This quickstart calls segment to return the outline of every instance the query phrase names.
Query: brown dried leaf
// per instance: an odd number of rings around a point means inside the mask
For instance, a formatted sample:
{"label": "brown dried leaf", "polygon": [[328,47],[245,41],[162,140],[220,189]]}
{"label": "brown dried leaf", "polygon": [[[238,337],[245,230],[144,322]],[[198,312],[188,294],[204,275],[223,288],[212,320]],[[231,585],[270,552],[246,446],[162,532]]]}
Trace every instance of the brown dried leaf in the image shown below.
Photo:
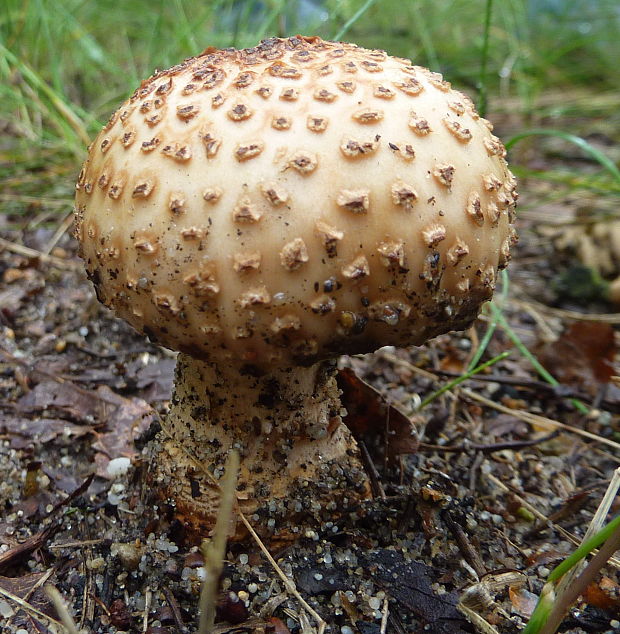
{"label": "brown dried leaf", "polygon": [[538,600],[538,597],[524,588],[509,586],[509,595],[514,611],[522,616],[529,617],[533,612]]}
{"label": "brown dried leaf", "polygon": [[537,354],[541,362],[560,383],[570,385],[593,396],[597,394],[603,384],[609,383],[614,372],[613,362],[616,351],[613,327],[609,324],[583,321],[572,324],[557,341],[544,345],[537,350]]}
{"label": "brown dried leaf", "polygon": [[115,393],[106,386],[100,386],[96,392],[105,400],[104,404],[110,409],[106,422],[107,431],[100,434],[93,446],[97,451],[95,458],[97,468],[96,472],[100,477],[108,478],[106,468],[109,461],[114,458],[123,456],[130,457],[136,454],[133,443],[134,439],[147,430],[156,415],[153,409],[144,401],[138,398],[125,398]]}
{"label": "brown dried leaf", "polygon": [[399,455],[417,453],[419,442],[413,421],[394,407],[388,404],[377,390],[362,380],[350,368],[345,368],[338,373],[338,385],[342,392],[341,400],[348,413],[344,421],[351,431],[356,440],[364,442],[370,451],[383,455],[387,448],[387,456],[390,461],[394,461]]}
{"label": "brown dried leaf", "polygon": [[10,437],[10,446],[14,449],[22,449],[32,446],[34,442],[44,444],[54,440],[59,436],[64,436],[76,439],[80,437],[95,432],[91,426],[79,425],[61,419],[45,418],[37,418],[33,419],[21,417],[8,417],[0,419],[0,431]]}

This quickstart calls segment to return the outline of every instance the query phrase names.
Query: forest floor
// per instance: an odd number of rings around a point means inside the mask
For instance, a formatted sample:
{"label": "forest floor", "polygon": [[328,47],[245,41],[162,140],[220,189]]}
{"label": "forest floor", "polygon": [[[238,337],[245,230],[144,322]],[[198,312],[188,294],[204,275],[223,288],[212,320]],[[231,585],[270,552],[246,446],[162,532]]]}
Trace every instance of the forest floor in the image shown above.
{"label": "forest floor", "polygon": [[[551,138],[520,149],[519,163],[529,167],[521,182],[520,241],[509,268],[510,286],[497,291],[500,319],[483,360],[509,350],[510,355],[416,411],[415,404],[464,371],[497,313],[487,309],[470,331],[443,336],[418,349],[383,349],[372,355],[341,360],[342,368],[353,368],[358,379],[342,371],[349,425],[368,447],[374,499],[334,522],[303,528],[299,541],[265,558],[254,541],[229,545],[219,596],[217,632],[313,632],[318,624],[280,579],[274,564],[294,581],[298,592],[332,629],[343,634],[393,632],[451,633],[484,631],[470,622],[473,612],[501,633],[518,632],[531,612],[547,575],[580,542],[620,461],[620,389],[614,382],[619,316],[590,280],[578,287],[585,270],[574,266],[574,252],[590,244],[608,278],[620,274],[609,217],[615,200],[573,182],[599,168],[566,144]],[[204,560],[173,520],[142,506],[138,478],[145,432],[166,409],[172,385],[174,354],[149,343],[99,305],[85,277],[68,222],[50,222],[44,197],[25,197],[16,180],[3,194],[20,215],[0,214],[0,625],[1,632],[57,632],[58,616],[43,587],[48,582],[58,587],[78,626],[88,632],[148,632],[152,634],[195,631]],[[563,623],[562,632],[605,632],[620,629],[620,580],[618,562],[611,561]],[[603,151],[612,154],[620,140],[591,120],[554,122],[553,126],[574,129]],[[545,382],[514,343],[515,336],[559,382],[559,387]],[[116,474],[123,462],[116,458],[130,457],[137,470]],[[508,133],[514,122],[500,116],[499,135]],[[72,171],[63,173],[70,187]],[[541,170],[556,178],[539,178]]]}

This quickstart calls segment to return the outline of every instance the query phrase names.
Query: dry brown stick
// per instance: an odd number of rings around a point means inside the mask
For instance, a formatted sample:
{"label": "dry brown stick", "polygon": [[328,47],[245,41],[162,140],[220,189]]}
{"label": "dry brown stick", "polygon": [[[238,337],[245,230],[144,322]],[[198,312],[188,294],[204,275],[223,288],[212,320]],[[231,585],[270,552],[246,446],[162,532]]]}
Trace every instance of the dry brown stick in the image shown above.
{"label": "dry brown stick", "polygon": [[42,254],[49,255],[58,242],[66,232],[70,228],[73,223],[74,215],[72,210],[65,217],[59,225],[53,235],[47,243],[42,251]]}
{"label": "dry brown stick", "polygon": [[83,263],[72,260],[68,260],[50,255],[40,251],[0,238],[0,248],[4,249],[25,257],[37,259],[44,263],[53,265],[58,268],[69,270],[83,270]]}
{"label": "dry brown stick", "polygon": [[443,518],[454,537],[458,547],[465,560],[470,564],[479,578],[486,574],[487,570],[479,554],[473,546],[462,528],[452,517],[448,510],[443,514]]}
{"label": "dry brown stick", "polygon": [[362,441],[358,442],[363,463],[370,480],[371,490],[373,497],[380,497],[384,500],[386,497],[385,492],[381,483],[379,474],[369,453],[366,444]]}
{"label": "dry brown stick", "polygon": [[419,451],[434,451],[448,453],[475,451],[485,453],[491,453],[508,449],[520,449],[530,447],[553,439],[559,435],[559,429],[539,438],[525,441],[508,441],[500,443],[488,444],[480,444],[470,443],[463,445],[436,445],[419,442]]}
{"label": "dry brown stick", "polygon": [[620,444],[614,441],[583,430],[540,415],[535,414],[522,410],[511,409],[484,397],[466,388],[462,388],[460,394],[481,402],[487,406],[511,415],[531,425],[567,431],[606,445],[610,446],[617,450],[620,450]]}

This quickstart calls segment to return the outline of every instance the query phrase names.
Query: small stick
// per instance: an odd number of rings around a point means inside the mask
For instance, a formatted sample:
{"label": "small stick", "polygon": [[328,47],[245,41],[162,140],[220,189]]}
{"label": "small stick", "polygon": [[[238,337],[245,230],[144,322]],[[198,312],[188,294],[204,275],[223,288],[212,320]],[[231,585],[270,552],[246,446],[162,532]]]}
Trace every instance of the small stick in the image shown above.
{"label": "small stick", "polygon": [[80,633],[68,610],[66,605],[60,593],[55,586],[49,584],[45,586],[45,591],[47,595],[52,602],[65,628],[69,634],[80,634]]}
{"label": "small stick", "polygon": [[614,441],[583,430],[579,428],[564,424],[558,421],[522,410],[511,409],[484,397],[466,388],[461,388],[461,394],[483,403],[487,406],[520,419],[531,425],[544,427],[554,429],[559,429],[573,433],[589,439],[612,447],[617,450],[620,450],[620,444]]}
{"label": "small stick", "polygon": [[386,596],[383,603],[383,612],[381,622],[380,630],[380,634],[386,634],[388,622],[389,612],[389,602]]}
{"label": "small stick", "polygon": [[216,614],[217,592],[225,558],[227,541],[236,493],[236,488],[239,466],[239,453],[232,449],[228,456],[224,475],[220,483],[220,504],[212,539],[210,543],[203,539],[201,550],[205,560],[206,577],[202,585],[200,600],[200,611],[199,634],[210,634],[213,628]]}
{"label": "small stick", "polygon": [[460,525],[454,520],[449,512],[445,512],[442,517],[455,538],[458,547],[466,561],[470,564],[479,578],[485,575],[487,571],[485,566],[479,554],[474,548]]}
{"label": "small stick", "polygon": [[148,622],[150,606],[152,598],[152,593],[151,589],[147,586],[145,592],[145,601],[143,619],[143,632],[146,632],[148,628]]}
{"label": "small stick", "polygon": [[19,255],[40,260],[41,262],[49,264],[61,269],[72,270],[81,270],[84,266],[80,263],[75,261],[67,260],[58,257],[52,256],[37,250],[0,238],[0,247],[10,251]]}

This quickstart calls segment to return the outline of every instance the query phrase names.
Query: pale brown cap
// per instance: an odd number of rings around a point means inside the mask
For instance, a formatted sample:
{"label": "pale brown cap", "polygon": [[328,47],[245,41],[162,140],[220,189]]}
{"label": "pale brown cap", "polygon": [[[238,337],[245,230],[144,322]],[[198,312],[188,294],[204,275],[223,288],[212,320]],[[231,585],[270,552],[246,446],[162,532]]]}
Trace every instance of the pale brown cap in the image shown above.
{"label": "pale brown cap", "polygon": [[166,346],[204,359],[233,358],[263,367],[310,363],[336,354],[369,352],[383,345],[419,344],[440,333],[468,326],[493,291],[498,269],[506,265],[514,235],[515,180],[506,165],[503,146],[466,96],[452,89],[441,76],[384,52],[310,38],[269,39],[251,50],[209,50],[147,80],[114,114],[92,145],[78,181],[76,199],[77,232],[87,270],[101,301],[134,326]]}

